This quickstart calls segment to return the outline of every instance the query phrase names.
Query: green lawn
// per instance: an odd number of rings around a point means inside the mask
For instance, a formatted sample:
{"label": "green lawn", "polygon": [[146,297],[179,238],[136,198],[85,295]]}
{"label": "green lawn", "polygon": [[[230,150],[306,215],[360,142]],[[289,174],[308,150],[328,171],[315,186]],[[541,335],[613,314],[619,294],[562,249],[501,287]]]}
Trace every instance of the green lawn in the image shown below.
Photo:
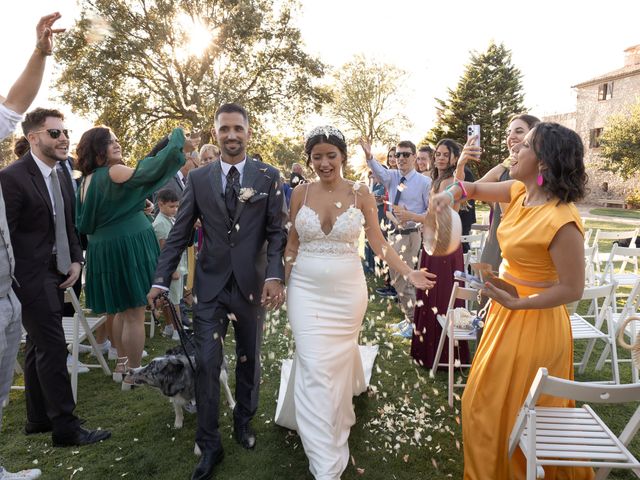
{"label": "green lawn", "polygon": [[640,219],[640,210],[630,210],[615,208],[595,208],[588,211],[593,215],[598,215],[614,217],[622,218],[635,219]]}
{"label": "green lawn", "polygon": [[[380,349],[369,392],[354,400],[358,420],[351,433],[350,442],[352,461],[342,479],[403,480],[461,478],[463,470],[459,402],[452,411],[447,404],[446,373],[439,373],[433,380],[426,369],[414,366],[409,356],[409,341],[391,337],[385,325],[400,321],[399,310],[393,305],[372,295],[363,328],[362,341],[378,344]],[[187,479],[198,460],[192,453],[196,416],[186,414],[184,429],[173,429],[173,410],[167,399],[151,389],[141,388],[125,393],[98,369],[79,378],[78,415],[87,420],[87,426],[109,428],[114,437],[100,445],[66,449],[52,448],[49,434],[26,437],[22,432],[25,418],[24,392],[12,391],[10,404],[6,409],[0,444],[0,454],[9,470],[37,466],[44,471],[43,479],[98,479],[133,478],[137,480],[154,479]],[[265,326],[263,352],[263,369],[260,404],[254,424],[258,434],[256,451],[246,452],[232,440],[232,424],[230,412],[226,406],[222,407],[221,429],[226,456],[224,461],[216,470],[216,478],[228,480],[252,479],[261,480],[312,480],[298,435],[273,424],[280,373],[280,361],[291,355],[293,345],[290,331],[284,315],[272,315]],[[619,432],[634,411],[635,405],[593,406],[613,431]],[[610,379],[609,366],[599,373],[593,369],[602,347],[598,346],[584,375],[577,375],[577,380]],[[146,348],[153,357],[175,343],[161,337],[147,341]],[[630,366],[621,366],[622,382],[630,382]],[[636,438],[631,447],[636,456],[640,455],[640,438]],[[624,473],[614,473],[608,478],[629,479],[635,477]],[[227,336],[227,352],[233,352],[233,334]],[[585,345],[579,342],[576,346],[576,359],[580,358]],[[599,228],[600,224],[589,222],[587,228]],[[618,349],[620,356],[628,358],[628,352]],[[236,361],[230,357],[230,373]],[[370,279],[370,293],[376,287]],[[606,224],[609,229],[622,225]]]}

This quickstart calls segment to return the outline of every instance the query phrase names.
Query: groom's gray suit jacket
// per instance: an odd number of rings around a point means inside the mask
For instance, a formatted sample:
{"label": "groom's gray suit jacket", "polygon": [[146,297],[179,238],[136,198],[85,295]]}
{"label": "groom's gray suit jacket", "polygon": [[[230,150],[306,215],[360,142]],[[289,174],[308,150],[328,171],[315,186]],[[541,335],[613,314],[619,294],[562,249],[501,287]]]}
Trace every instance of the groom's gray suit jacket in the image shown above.
{"label": "groom's gray suit jacket", "polygon": [[160,254],[153,284],[169,287],[172,273],[176,270],[181,254],[192,238],[194,222],[200,218],[204,234],[203,246],[199,253],[195,275],[194,292],[199,302],[211,302],[220,292],[233,274],[243,296],[250,303],[259,304],[265,278],[276,278],[284,280],[284,266],[282,256],[286,242],[286,232],[284,228],[282,212],[283,197],[280,186],[280,176],[278,170],[271,166],[248,157],[244,168],[241,187],[247,195],[254,193],[246,201],[238,201],[234,220],[229,218],[225,204],[220,161],[216,161],[191,171],[180,204],[175,223]]}

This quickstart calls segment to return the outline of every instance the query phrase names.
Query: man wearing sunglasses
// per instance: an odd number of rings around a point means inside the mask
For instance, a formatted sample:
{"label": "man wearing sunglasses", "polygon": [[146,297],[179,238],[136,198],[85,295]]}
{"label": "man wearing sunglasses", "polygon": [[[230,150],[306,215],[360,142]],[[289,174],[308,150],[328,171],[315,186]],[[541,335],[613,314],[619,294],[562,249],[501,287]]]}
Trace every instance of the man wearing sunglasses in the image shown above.
{"label": "man wearing sunglasses", "polygon": [[21,126],[30,146],[30,151],[0,172],[0,180],[6,204],[6,215],[15,257],[15,277],[14,290],[22,306],[22,323],[27,332],[25,363],[25,393],[27,408],[27,422],[24,429],[26,434],[52,432],[53,446],[81,446],[107,439],[111,434],[107,431],[90,431],[80,426],[79,420],[73,413],[75,406],[66,364],[67,350],[62,324],[64,290],[75,283],[79,276],[83,259],[81,246],[74,225],[74,198],[71,183],[65,179],[63,168],[59,163],[67,160],[69,147],[69,131],[65,128],[63,115],[57,110],[37,108],[27,114]]}
{"label": "man wearing sunglasses", "polygon": [[[15,362],[21,336],[21,304],[12,288],[15,268],[14,254],[6,218],[4,198],[0,189],[0,429],[2,425],[2,412],[3,406],[8,397],[13,377]],[[10,89],[6,98],[0,96],[0,140],[4,139],[14,131],[23,114],[29,107],[39,91],[42,82],[47,56],[51,55],[53,47],[53,35],[65,30],[52,27],[61,15],[56,12],[41,18],[36,27],[36,46],[23,72]],[[0,457],[0,480],[26,480],[40,478],[41,472],[38,468],[12,473],[4,469],[2,460]]]}
{"label": "man wearing sunglasses", "polygon": [[[368,166],[381,181],[389,193],[389,210],[394,214],[394,206],[400,206],[409,211],[421,215],[426,212],[428,205],[428,197],[431,184],[430,178],[420,174],[415,170],[416,156],[416,146],[410,141],[402,141],[397,144],[395,154],[397,162],[397,169],[386,169],[372,156],[370,144],[362,139],[361,144],[364,151]],[[416,265],[421,243],[421,239],[417,223],[405,220],[397,216],[394,230],[390,231],[389,242],[403,260],[409,265]],[[413,285],[409,282],[398,272],[391,270],[391,283],[398,293],[399,304],[405,318],[398,324],[399,334],[407,338],[411,338],[416,297]]]}

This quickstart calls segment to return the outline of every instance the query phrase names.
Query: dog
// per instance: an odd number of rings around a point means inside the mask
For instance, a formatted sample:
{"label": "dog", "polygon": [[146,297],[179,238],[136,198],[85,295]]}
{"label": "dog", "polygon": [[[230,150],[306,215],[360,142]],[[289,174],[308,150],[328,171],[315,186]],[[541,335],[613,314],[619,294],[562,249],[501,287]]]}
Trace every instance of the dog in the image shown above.
{"label": "dog", "polygon": [[[174,428],[179,429],[183,427],[184,410],[194,413],[196,408],[195,401],[195,373],[192,369],[191,364],[196,368],[195,357],[191,350],[189,358],[181,345],[167,351],[164,356],[154,358],[148,365],[130,370],[128,376],[135,385],[147,385],[159,389],[163,395],[169,397],[175,412]],[[225,394],[228,405],[233,410],[235,406],[235,401],[228,384],[228,375],[226,359],[223,355],[223,363],[220,374],[220,384]],[[188,346],[188,351],[193,349]]]}

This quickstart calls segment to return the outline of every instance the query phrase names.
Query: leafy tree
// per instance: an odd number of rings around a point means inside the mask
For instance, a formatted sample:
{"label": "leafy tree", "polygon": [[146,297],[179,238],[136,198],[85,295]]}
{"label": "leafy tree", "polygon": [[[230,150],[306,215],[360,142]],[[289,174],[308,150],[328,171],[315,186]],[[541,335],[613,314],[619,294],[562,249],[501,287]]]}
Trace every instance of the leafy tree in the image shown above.
{"label": "leafy tree", "polygon": [[466,142],[466,125],[478,123],[481,127],[481,142],[483,153],[479,165],[475,166],[479,175],[483,175],[494,166],[504,160],[508,153],[504,139],[509,119],[512,115],[525,112],[520,70],[512,64],[511,53],[503,44],[491,43],[485,53],[472,52],[470,60],[455,90],[448,89],[448,100],[437,99],[437,122],[422,142],[434,144],[439,140],[448,137],[462,143]]}
{"label": "leafy tree", "polygon": [[606,126],[600,138],[600,155],[603,159],[604,169],[621,175],[626,180],[640,173],[640,100],[629,108],[629,112],[623,114],[613,115],[608,118]]}
{"label": "leafy tree", "polygon": [[15,158],[15,156],[13,152],[13,148],[16,137],[13,134],[0,141],[0,168],[3,168],[9,165]]}
{"label": "leafy tree", "polygon": [[288,120],[318,110],[329,98],[328,93],[312,84],[324,74],[324,64],[304,51],[300,31],[292,25],[292,13],[296,6],[294,0],[86,0],[81,3],[80,20],[65,36],[55,54],[61,67],[57,85],[65,102],[78,114],[97,116],[97,121],[111,126],[135,156],[142,155],[157,138],[157,134],[177,125],[209,131],[213,123],[213,114],[220,104],[230,101],[240,102],[250,112],[252,127],[259,129],[265,114]]}
{"label": "leafy tree", "polygon": [[400,94],[405,79],[406,73],[394,66],[372,61],[359,54],[352,60],[344,65],[334,74],[335,82],[333,101],[330,107],[332,114],[338,121],[346,126],[345,133],[354,139],[365,137],[371,142],[378,141],[389,145],[397,140],[397,132],[405,128],[410,124],[407,118],[402,112],[404,102]]}

